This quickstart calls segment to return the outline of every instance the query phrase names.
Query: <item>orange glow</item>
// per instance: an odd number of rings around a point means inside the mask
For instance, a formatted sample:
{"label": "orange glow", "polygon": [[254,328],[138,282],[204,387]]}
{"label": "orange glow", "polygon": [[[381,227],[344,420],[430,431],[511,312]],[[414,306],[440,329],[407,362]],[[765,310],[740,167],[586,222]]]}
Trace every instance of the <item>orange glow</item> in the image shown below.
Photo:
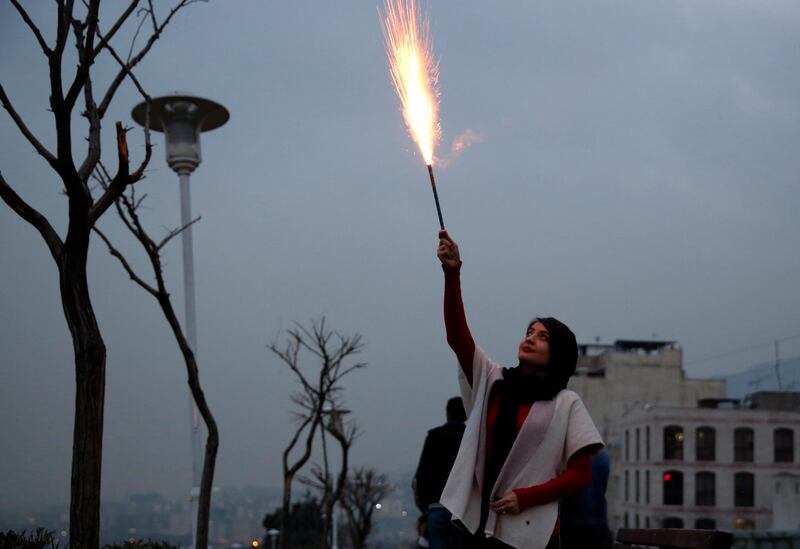
{"label": "orange glow", "polygon": [[438,119],[438,66],[434,58],[428,20],[419,16],[415,0],[386,0],[385,14],[382,18],[382,23],[391,75],[395,89],[400,99],[404,118],[412,137],[419,147],[422,156],[427,165],[432,165],[434,161],[434,150],[440,136],[440,129]]}

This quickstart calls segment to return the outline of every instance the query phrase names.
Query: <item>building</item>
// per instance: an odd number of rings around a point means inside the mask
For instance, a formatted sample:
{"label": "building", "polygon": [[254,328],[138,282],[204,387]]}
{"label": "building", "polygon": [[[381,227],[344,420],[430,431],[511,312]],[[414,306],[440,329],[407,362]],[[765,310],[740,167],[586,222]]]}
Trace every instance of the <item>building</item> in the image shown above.
{"label": "building", "polygon": [[622,478],[616,506],[623,513],[622,525],[632,527],[653,527],[714,528],[724,530],[800,529],[800,464],[797,441],[800,430],[800,411],[791,407],[800,395],[756,393],[749,402],[730,399],[703,399],[694,407],[640,405],[631,410],[620,424],[623,435],[622,457],[618,471]]}
{"label": "building", "polygon": [[615,529],[623,525],[622,510],[616,504],[622,480],[619,466],[624,439],[619,427],[626,414],[637,406],[650,405],[694,407],[699,399],[714,398],[725,398],[725,380],[687,378],[683,369],[682,350],[675,341],[618,340],[612,344],[580,344],[576,373],[570,381],[569,388],[576,391],[581,397],[606,443],[611,463],[611,469],[607,494],[610,528]]}
{"label": "building", "polygon": [[579,394],[608,444],[621,443],[617,427],[623,416],[637,404],[677,406],[694,406],[700,398],[725,398],[725,381],[717,379],[694,379],[686,377],[682,361],[682,351],[676,342],[667,341],[616,340],[613,344],[580,344],[576,372],[568,386]]}

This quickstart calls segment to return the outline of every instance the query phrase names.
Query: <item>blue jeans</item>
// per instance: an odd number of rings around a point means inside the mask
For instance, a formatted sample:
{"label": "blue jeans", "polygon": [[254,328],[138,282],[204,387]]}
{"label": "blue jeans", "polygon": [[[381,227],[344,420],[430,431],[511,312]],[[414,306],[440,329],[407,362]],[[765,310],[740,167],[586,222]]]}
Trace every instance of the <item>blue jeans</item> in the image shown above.
{"label": "blue jeans", "polygon": [[429,549],[448,549],[452,547],[452,538],[455,533],[455,529],[451,521],[451,514],[445,507],[432,507],[427,510],[427,538],[429,545]]}

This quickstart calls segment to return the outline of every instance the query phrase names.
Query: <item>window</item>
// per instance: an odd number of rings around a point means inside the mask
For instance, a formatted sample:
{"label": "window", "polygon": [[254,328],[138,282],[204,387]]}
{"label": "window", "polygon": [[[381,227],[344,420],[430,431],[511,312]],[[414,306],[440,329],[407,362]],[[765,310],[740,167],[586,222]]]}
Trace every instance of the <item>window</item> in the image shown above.
{"label": "window", "polygon": [[629,461],[630,459],[630,451],[629,453],[630,445],[630,434],[629,430],[626,430],[625,433],[625,461]]}
{"label": "window", "polygon": [[754,429],[742,427],[744,428],[736,428],[734,432],[734,461],[741,462],[752,462],[754,459]]}
{"label": "window", "polygon": [[663,473],[663,504],[668,505],[683,505],[683,473],[679,471],[671,470]]}
{"label": "window", "polygon": [[754,475],[751,473],[744,472],[734,474],[734,492],[735,498],[734,505],[737,507],[750,507],[754,506]]}
{"label": "window", "polygon": [[755,530],[755,523],[753,520],[745,518],[736,518],[734,522],[734,528],[737,530]]}
{"label": "window", "polygon": [[714,428],[707,426],[697,428],[695,440],[696,454],[695,459],[699,461],[711,461],[715,460],[715,432]]}
{"label": "window", "polygon": [[635,434],[635,457],[637,462],[641,459],[640,452],[640,429],[636,427]]}
{"label": "window", "polygon": [[645,518],[645,528],[650,528],[650,518],[651,517],[647,516]]}
{"label": "window", "polygon": [[640,502],[640,471],[636,469],[635,474],[635,502],[638,503]]}
{"label": "window", "polygon": [[695,521],[695,529],[703,529],[712,530],[716,529],[716,523],[714,519],[706,518],[700,518]]}
{"label": "window", "polygon": [[634,518],[635,518],[634,523],[635,528],[639,528],[640,526],[639,514],[637,513]]}
{"label": "window", "polygon": [[794,430],[787,428],[779,428],[774,430],[774,462],[791,463],[794,461]]}
{"label": "window", "polygon": [[645,474],[645,503],[648,504],[650,503],[650,471],[646,469]]}
{"label": "window", "polygon": [[675,425],[664,427],[664,459],[669,460],[683,460],[683,443],[684,437],[683,428]]}
{"label": "window", "polygon": [[624,514],[624,527],[627,528],[629,527],[629,516],[627,510]]}
{"label": "window", "polygon": [[626,502],[629,501],[629,471],[625,469],[624,478],[624,498]]}
{"label": "window", "polygon": [[715,474],[712,472],[698,472],[695,476],[695,505],[702,506],[715,506]]}
{"label": "window", "polygon": [[676,517],[668,517],[663,520],[662,527],[665,528],[683,528],[683,519]]}
{"label": "window", "polygon": [[645,455],[647,460],[651,459],[650,458],[650,427],[646,425],[645,446]]}

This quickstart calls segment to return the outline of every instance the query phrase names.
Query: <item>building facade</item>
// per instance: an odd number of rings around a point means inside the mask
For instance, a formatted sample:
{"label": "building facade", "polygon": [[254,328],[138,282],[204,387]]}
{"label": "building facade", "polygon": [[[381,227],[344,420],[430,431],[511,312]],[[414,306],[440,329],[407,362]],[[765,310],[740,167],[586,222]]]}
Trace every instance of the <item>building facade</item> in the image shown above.
{"label": "building facade", "polygon": [[745,403],[724,399],[705,399],[697,407],[681,407],[642,405],[631,410],[620,424],[623,441],[619,471],[621,485],[616,496],[616,507],[622,512],[622,526],[650,528],[676,527],[733,530],[800,529],[800,464],[797,439],[800,432],[800,413],[796,411],[752,407],[756,401]]}
{"label": "building facade", "polygon": [[613,530],[623,525],[623,509],[618,505],[623,479],[620,472],[623,443],[623,432],[620,427],[622,421],[632,409],[646,405],[693,407],[700,399],[725,397],[725,380],[687,378],[683,369],[682,351],[676,342],[663,341],[619,340],[612,344],[580,344],[577,371],[570,381],[569,388],[575,390],[581,397],[606,443],[611,463],[611,470],[607,492],[609,524]]}

